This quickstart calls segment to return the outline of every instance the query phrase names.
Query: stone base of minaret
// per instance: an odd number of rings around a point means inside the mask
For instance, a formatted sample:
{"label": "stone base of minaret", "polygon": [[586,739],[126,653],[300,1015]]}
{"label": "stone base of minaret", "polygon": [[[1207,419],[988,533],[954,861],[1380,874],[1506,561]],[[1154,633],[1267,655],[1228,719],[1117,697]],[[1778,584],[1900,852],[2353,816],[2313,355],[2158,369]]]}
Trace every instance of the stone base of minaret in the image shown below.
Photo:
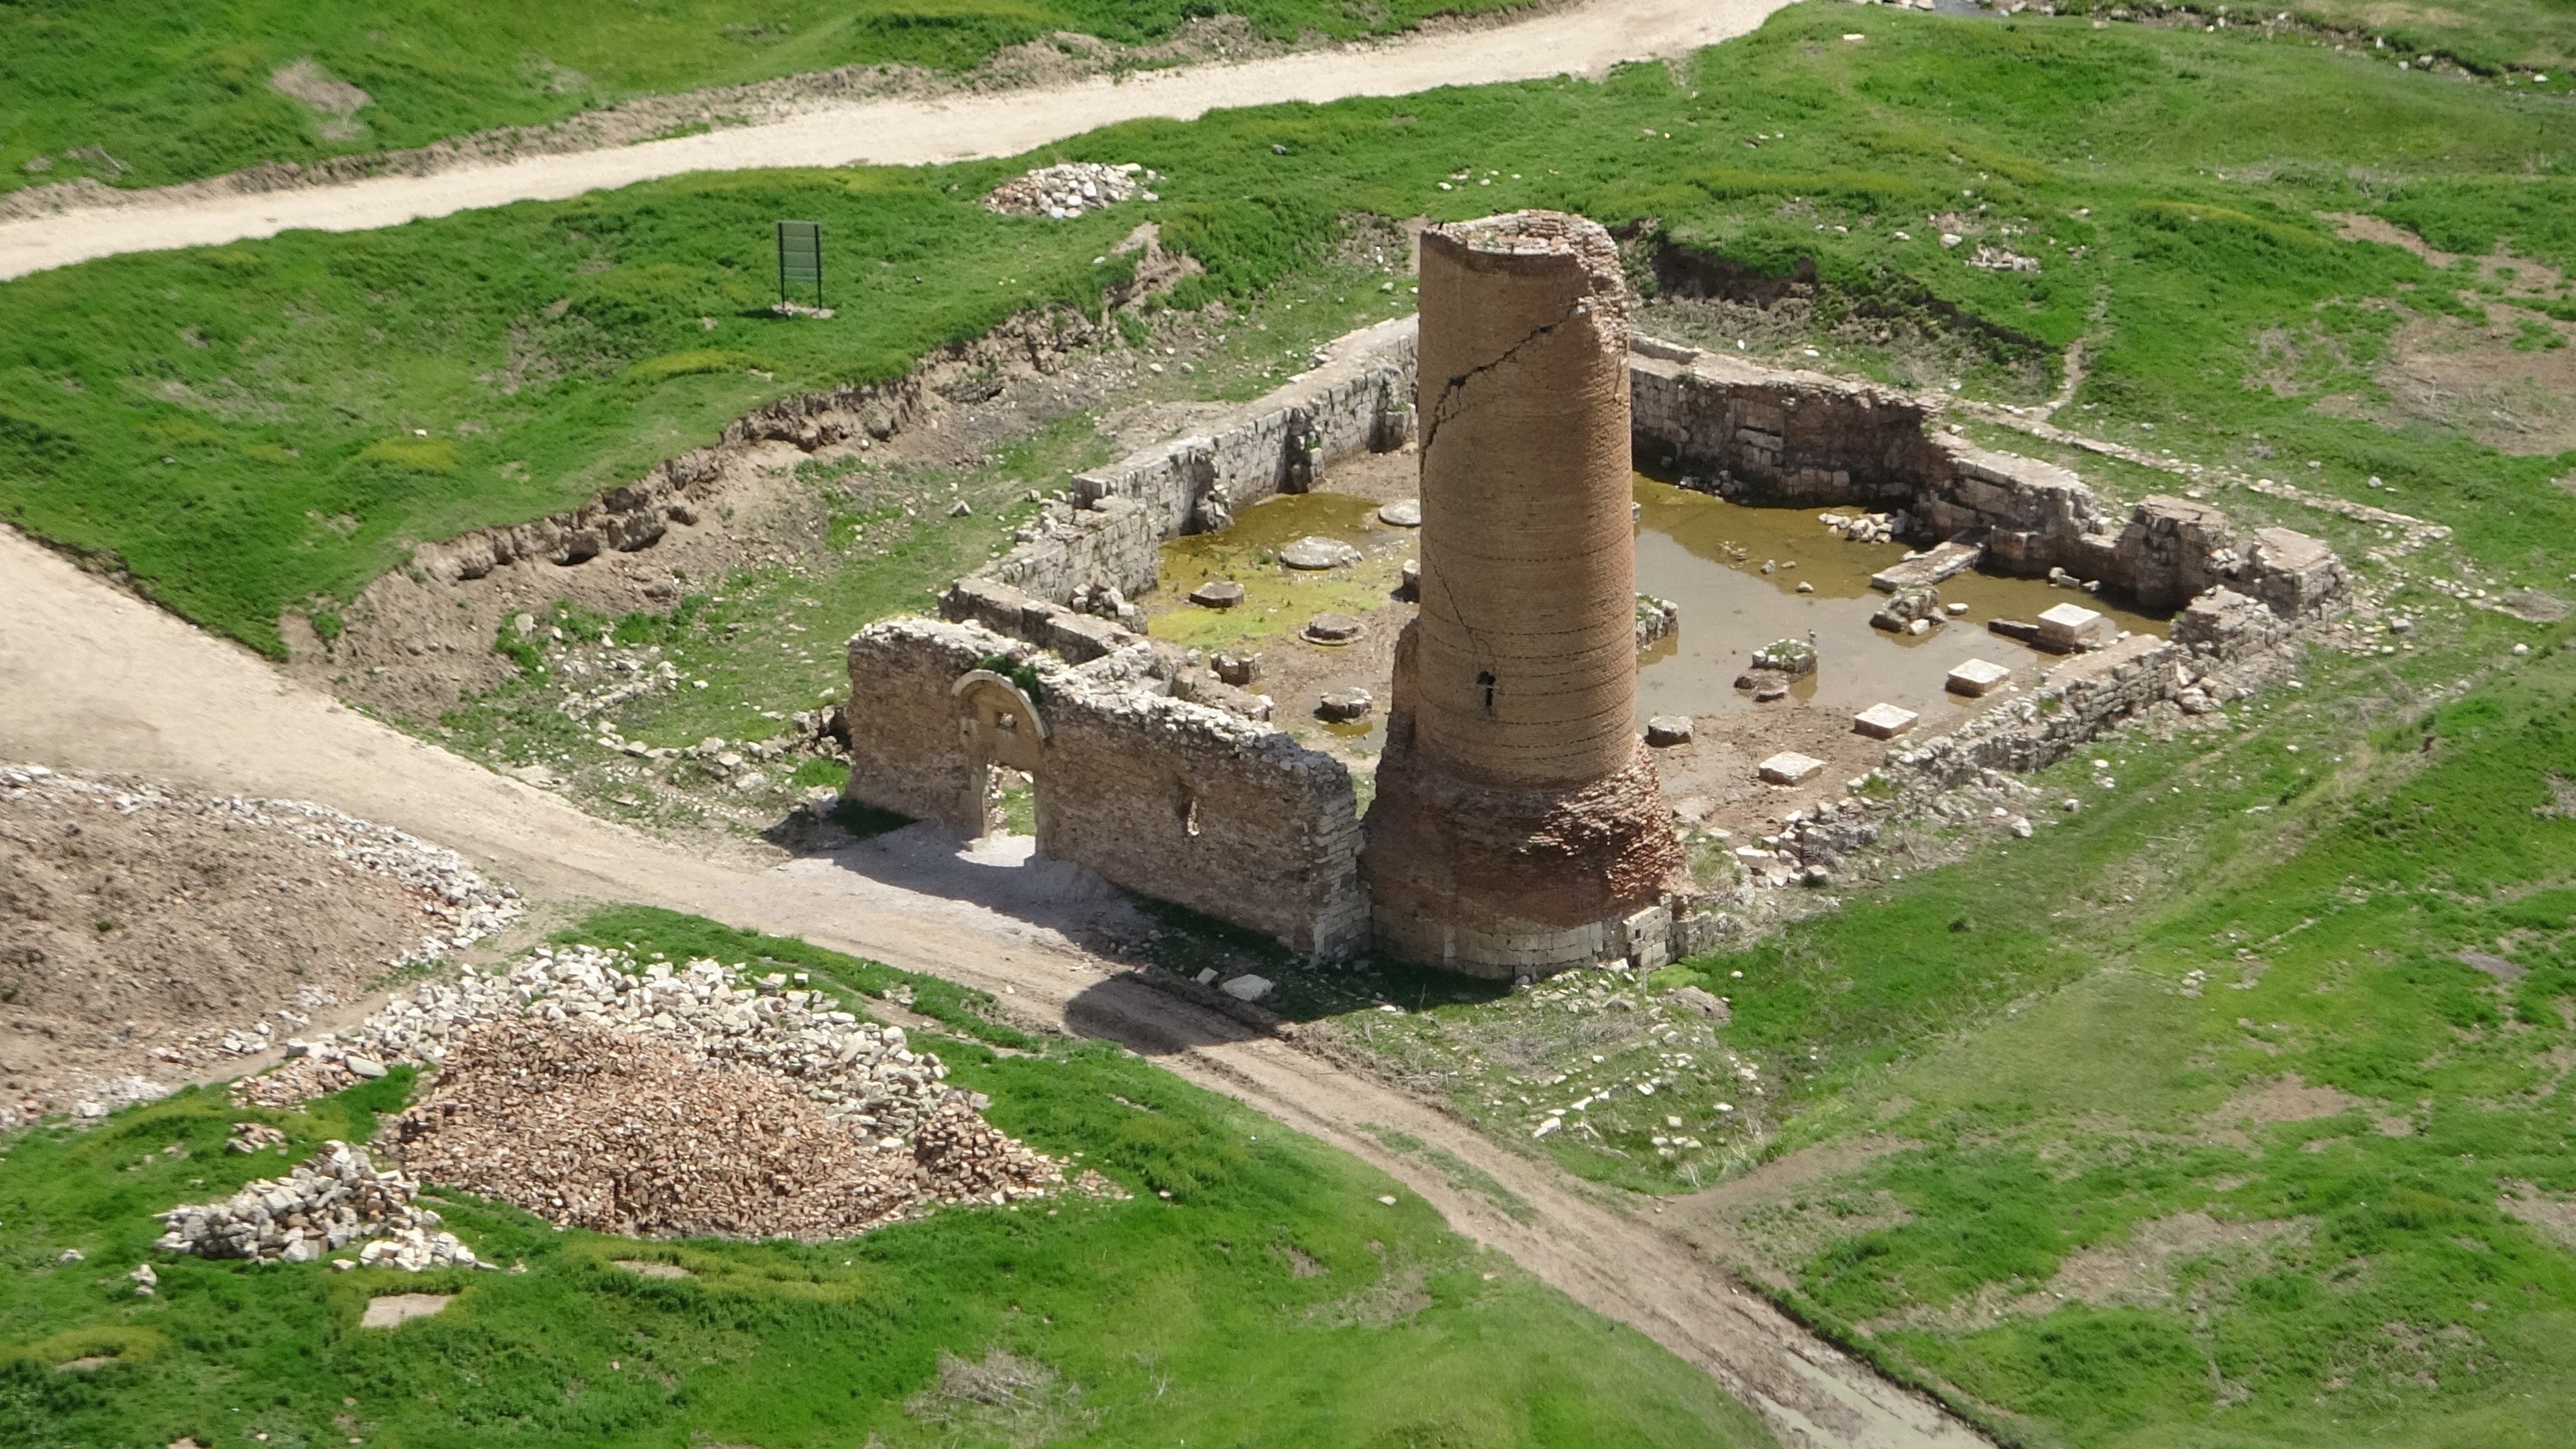
{"label": "stone base of minaret", "polygon": [[1382,953],[1468,975],[1497,979],[1531,978],[1623,957],[1650,966],[1662,964],[1673,894],[1691,889],[1681,843],[1669,820],[1654,763],[1641,740],[1625,768],[1576,788],[1499,786],[1417,766],[1409,709],[1391,711],[1376,793],[1367,815],[1363,869],[1372,887],[1372,937]]}

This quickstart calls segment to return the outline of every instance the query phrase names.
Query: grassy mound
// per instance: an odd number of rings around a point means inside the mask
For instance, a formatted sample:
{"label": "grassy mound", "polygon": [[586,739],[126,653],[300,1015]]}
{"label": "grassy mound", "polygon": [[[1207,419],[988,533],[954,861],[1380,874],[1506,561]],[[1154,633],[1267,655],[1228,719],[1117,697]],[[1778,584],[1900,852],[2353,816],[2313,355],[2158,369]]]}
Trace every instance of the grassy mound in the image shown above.
{"label": "grassy mound", "polygon": [[[160,1446],[192,1433],[202,1442],[526,1444],[1199,1443],[1394,1445],[1764,1444],[1768,1435],[1694,1369],[1446,1232],[1435,1211],[1368,1168],[1106,1046],[1074,1043],[1006,1057],[967,1040],[932,1039],[956,1082],[993,1097],[992,1120],[1034,1145],[1102,1170],[1135,1195],[948,1212],[842,1243],[641,1242],[552,1229],[526,1213],[448,1194],[437,1208],[486,1257],[526,1271],[427,1273],[164,1260],[156,1297],[138,1298],[124,1273],[149,1255],[154,1211],[275,1173],[328,1137],[361,1139],[413,1089],[408,1069],[294,1113],[231,1109],[218,1092],[194,1092],[118,1115],[92,1130],[32,1129],[12,1139],[0,1167],[0,1314],[13,1346],[0,1353],[0,1432],[8,1443]],[[915,986],[914,1007],[977,1022],[969,1003],[871,963],[662,912],[611,910],[573,934],[600,942],[793,965],[860,990]],[[457,1293],[443,1312],[388,1330],[358,1326],[371,1296]],[[289,1132],[288,1157],[223,1153],[229,1123],[257,1118]],[[683,1271],[648,1278],[620,1261]]]}

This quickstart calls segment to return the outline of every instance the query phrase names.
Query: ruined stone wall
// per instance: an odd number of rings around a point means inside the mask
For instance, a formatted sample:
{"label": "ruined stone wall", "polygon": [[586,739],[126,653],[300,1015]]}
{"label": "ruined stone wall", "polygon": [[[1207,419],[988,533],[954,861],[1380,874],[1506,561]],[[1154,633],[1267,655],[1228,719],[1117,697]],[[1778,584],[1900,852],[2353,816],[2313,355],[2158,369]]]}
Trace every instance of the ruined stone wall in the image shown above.
{"label": "ruined stone wall", "polygon": [[1196,703],[1134,691],[1086,689],[1076,686],[1044,705],[1051,732],[1038,782],[1037,849],[1044,856],[1081,863],[1118,885],[1265,933],[1300,953],[1330,959],[1366,944],[1369,914],[1358,871],[1361,837],[1354,786],[1344,765],[1281,732]]}
{"label": "ruined stone wall", "polygon": [[2053,464],[1981,448],[1956,435],[1935,432],[1925,406],[1891,390],[1814,374],[1776,371],[1666,343],[1642,346],[1632,369],[1635,456],[1739,502],[1768,505],[1858,506],[1903,513],[1912,540],[1922,545],[1960,536],[1980,544],[1982,565],[2007,574],[2036,577],[2058,569],[2148,609],[2171,610],[2222,582],[2296,616],[2337,608],[2350,594],[2349,577],[2321,542],[2284,529],[2242,536],[2219,508],[2161,494],[2140,500],[2126,521],[2115,521],[2077,474]]}
{"label": "ruined stone wall", "polygon": [[1113,587],[1132,598],[1154,587],[1164,538],[1224,528],[1239,510],[1284,491],[1303,491],[1330,464],[1357,453],[1391,451],[1410,441],[1415,360],[1413,321],[1406,317],[1339,340],[1344,356],[1250,406],[1241,421],[1211,433],[1158,444],[1074,479],[1067,501],[1049,506],[1037,521],[1021,530],[1017,548],[979,573],[1058,605],[1087,588]]}
{"label": "ruined stone wall", "polygon": [[1150,645],[1140,640],[1080,668],[980,624],[900,617],[869,625],[849,641],[851,762],[846,798],[940,824],[963,838],[982,833],[982,768],[967,748],[957,681],[994,655],[1034,670],[1039,687],[1036,711],[1046,730],[1030,771],[1037,799],[1037,849],[1045,856],[1084,865],[1116,884],[1268,934],[1301,953],[1324,957],[1346,954],[1367,940],[1367,897],[1359,876],[1360,832],[1354,788],[1344,765],[1277,730],[1214,707],[1154,693]]}
{"label": "ruined stone wall", "polygon": [[1900,393],[1809,373],[1782,372],[1645,338],[1632,365],[1634,453],[1639,464],[1680,474],[1737,478],[1763,502],[1900,507],[1911,499],[1920,480],[1936,471],[1924,407]]}
{"label": "ruined stone wall", "polygon": [[2287,667],[2301,620],[2258,599],[2220,586],[2194,599],[2177,615],[2170,640],[2136,634],[2097,652],[2072,656],[2026,696],[1980,716],[1953,733],[1889,751],[1889,764],[1949,786],[1963,783],[1985,769],[2025,774],[2054,765],[2107,731],[2169,700],[2187,714],[2207,713]]}
{"label": "ruined stone wall", "polygon": [[919,618],[896,618],[871,625],[849,639],[847,650],[851,695],[843,709],[848,728],[851,772],[843,794],[852,801],[938,824],[967,838],[982,832],[981,771],[962,747],[953,684],[983,657],[1012,649],[1013,642],[975,626],[950,625]]}

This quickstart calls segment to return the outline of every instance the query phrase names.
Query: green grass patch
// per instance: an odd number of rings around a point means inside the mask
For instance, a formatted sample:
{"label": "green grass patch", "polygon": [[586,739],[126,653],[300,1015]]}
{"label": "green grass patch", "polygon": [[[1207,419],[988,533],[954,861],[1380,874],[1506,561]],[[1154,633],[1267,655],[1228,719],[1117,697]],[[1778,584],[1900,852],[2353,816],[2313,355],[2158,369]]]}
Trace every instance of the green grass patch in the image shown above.
{"label": "green grass patch", "polygon": [[[219,1195],[309,1154],[324,1137],[362,1138],[410,1092],[409,1071],[292,1113],[236,1108],[209,1090],[122,1112],[87,1130],[43,1126],[12,1135],[0,1164],[0,1314],[16,1347],[0,1355],[0,1416],[14,1442],[155,1447],[177,1440],[444,1445],[726,1443],[921,1446],[987,1442],[1517,1446],[1769,1444],[1757,1421],[1693,1368],[1449,1233],[1429,1206],[1358,1162],[1103,1044],[1055,1043],[1040,1055],[998,1056],[973,1042],[922,1037],[1008,1132],[1111,1177],[1134,1195],[955,1210],[839,1243],[643,1242],[563,1230],[503,1205],[434,1192],[448,1226],[513,1272],[406,1273],[176,1259],[160,1260],[158,1294],[138,1299],[125,1271],[150,1255],[156,1209]],[[883,969],[692,918],[623,909],[592,918],[583,939],[816,969],[851,982]],[[992,1420],[958,1394],[949,1361],[986,1365],[998,1351],[1027,1375],[1032,1402]],[[385,1331],[356,1326],[370,1296],[425,1291],[460,1295],[440,1314]],[[223,1152],[231,1121],[270,1121],[289,1133],[288,1155]],[[622,1258],[672,1263],[691,1276],[649,1280],[616,1266]]]}
{"label": "green grass patch", "polygon": [[[678,0],[645,6],[594,0],[531,8],[478,0],[375,0],[324,9],[257,0],[201,5],[65,0],[0,10],[0,190],[84,177],[118,186],[159,186],[278,161],[302,163],[420,145],[493,127],[539,125],[633,98],[854,66],[897,64],[959,71],[1004,49],[1075,31],[1129,47],[1168,41],[1189,18],[1238,15],[1264,40],[1288,41],[1309,33],[1341,38],[1410,28],[1430,15],[1508,9],[1502,0],[1397,0],[1365,9],[1311,0],[839,0]],[[320,91],[277,76],[302,62],[356,93]],[[663,137],[702,133],[712,127],[701,120],[666,128]]]}
{"label": "green grass patch", "polygon": [[[274,652],[278,612],[346,599],[415,543],[572,504],[712,435],[732,415],[793,390],[893,376],[924,352],[1036,305],[1097,306],[1124,262],[1091,263],[1142,219],[1206,266],[1173,301],[1243,300],[1314,272],[1347,212],[1455,217],[1525,205],[1567,206],[1765,274],[1813,273],[1821,328],[1881,303],[1930,320],[1962,319],[2002,351],[1962,389],[2013,394],[2079,336],[2092,357],[2082,422],[2125,442],[2261,464],[2247,444],[2322,464],[2302,484],[2359,497],[2380,476],[2483,553],[2528,553],[2540,579],[2570,572],[2576,501],[2548,484],[2562,462],[2505,456],[2441,427],[2356,425],[2319,400],[2387,398],[2377,370],[2408,316],[2482,314],[2483,294],[2398,248],[2335,240],[2316,212],[2374,210],[2453,248],[2501,243],[2554,266],[2576,262],[2569,177],[2530,160],[2576,149],[2576,113],[2493,85],[2437,83],[2316,44],[2026,16],[1992,21],[1798,7],[1679,68],[1631,67],[1598,84],[1557,80],[1127,124],[1069,142],[1049,153],[1145,162],[1170,175],[1161,200],[1063,224],[992,216],[973,199],[1022,160],[909,171],[750,173],[659,182],[562,203],[531,203],[350,236],[300,234],[212,249],[109,259],[0,286],[0,513],[40,535],[121,560],[141,586],[188,616]],[[780,214],[818,218],[868,302],[824,323],[768,314],[767,227]],[[1402,304],[1405,291],[1281,309],[1230,333],[1242,396],[1302,365],[1300,347]],[[2036,273],[1969,266],[1982,247],[2035,258]]]}

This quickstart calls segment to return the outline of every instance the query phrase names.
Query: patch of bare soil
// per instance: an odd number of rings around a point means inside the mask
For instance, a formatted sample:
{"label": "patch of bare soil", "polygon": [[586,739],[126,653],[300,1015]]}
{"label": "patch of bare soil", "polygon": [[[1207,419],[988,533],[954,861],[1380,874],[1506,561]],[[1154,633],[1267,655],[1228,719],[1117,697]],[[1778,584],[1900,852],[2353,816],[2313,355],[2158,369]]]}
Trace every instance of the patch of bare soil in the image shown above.
{"label": "patch of bare soil", "polygon": [[62,774],[31,767],[0,767],[0,1123],[1,1128],[60,1110],[92,1117],[261,1055],[290,1034],[353,1017],[369,983],[400,963],[433,958],[497,929],[518,913],[514,896],[486,882],[449,851],[315,805],[201,795],[130,777]]}
{"label": "patch of bare soil", "polygon": [[2496,1203],[2499,1210],[2532,1226],[2566,1247],[2576,1250],[2576,1198],[2548,1191],[2526,1181],[2506,1180],[2500,1184],[2504,1191]]}
{"label": "patch of bare soil", "polygon": [[2055,1276],[2035,1289],[2023,1283],[1987,1283],[1977,1293],[1934,1308],[1918,1307],[1865,1326],[1871,1333],[1909,1327],[1955,1334],[1976,1332],[2015,1317],[2041,1317],[2069,1303],[2175,1309],[2201,1317],[2225,1300],[2236,1284],[2269,1271],[2284,1254],[2294,1253],[2311,1241],[2316,1221],[2308,1218],[2231,1222],[2190,1210],[2135,1224],[2124,1241],[2091,1246],[2063,1259]]}
{"label": "patch of bare soil", "polygon": [[2207,1115],[2201,1123],[2201,1140],[2251,1151],[2258,1146],[2251,1133],[2266,1125],[2327,1119],[2374,1106],[2367,1100],[2330,1087],[2311,1087],[2294,1073],[2246,1087]]}
{"label": "patch of bare soil", "polygon": [[361,135],[365,127],[353,119],[358,110],[372,104],[372,97],[363,89],[330,76],[317,62],[307,56],[273,72],[268,81],[271,89],[305,104],[324,117],[319,129],[324,139],[349,140]]}
{"label": "patch of bare soil", "polygon": [[2569,345],[2576,326],[2524,309],[2501,305],[2489,307],[2489,323],[2479,326],[2448,317],[2417,319],[2399,329],[2378,378],[2388,392],[2387,421],[2418,419],[2454,428],[2497,450],[2518,455],[2549,454],[2576,447],[2576,346]]}
{"label": "patch of bare soil", "polygon": [[1673,1231],[1714,1261],[1742,1267],[1776,1286],[1790,1286],[1809,1258],[1830,1243],[1859,1233],[1900,1226],[1912,1217],[1889,1193],[1836,1186],[1878,1157],[1916,1145],[1896,1139],[1873,1136],[1800,1150],[1769,1161],[1713,1187],[1667,1203]]}

